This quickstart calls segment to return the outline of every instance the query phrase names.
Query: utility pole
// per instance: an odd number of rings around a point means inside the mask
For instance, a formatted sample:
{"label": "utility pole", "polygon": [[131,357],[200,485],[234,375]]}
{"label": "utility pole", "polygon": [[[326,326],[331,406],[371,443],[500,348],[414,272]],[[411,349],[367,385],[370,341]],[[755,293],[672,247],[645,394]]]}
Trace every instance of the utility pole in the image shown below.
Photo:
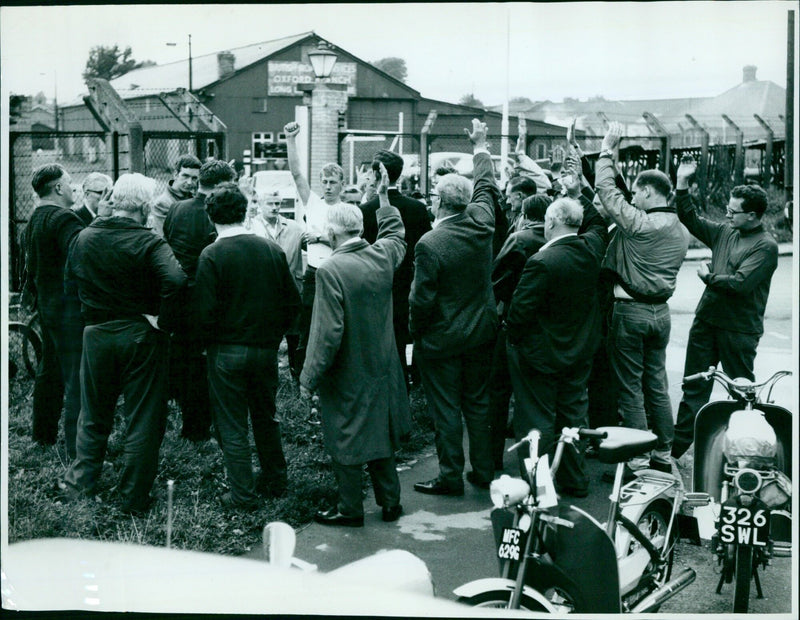
{"label": "utility pole", "polygon": [[791,9],[788,13],[787,44],[787,72],[786,95],[785,130],[784,183],[785,198],[786,202],[793,199],[792,192],[794,168],[794,151],[793,147],[794,133],[794,83],[795,61],[795,11]]}

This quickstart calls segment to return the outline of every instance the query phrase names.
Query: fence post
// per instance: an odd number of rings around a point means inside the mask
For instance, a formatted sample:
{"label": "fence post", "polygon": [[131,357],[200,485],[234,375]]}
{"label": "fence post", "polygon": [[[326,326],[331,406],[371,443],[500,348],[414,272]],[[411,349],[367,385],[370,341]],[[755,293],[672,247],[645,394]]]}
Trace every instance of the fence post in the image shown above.
{"label": "fence post", "polygon": [[723,119],[734,131],[736,135],[734,167],[734,185],[741,185],[744,181],[744,165],[743,142],[743,132],[727,115],[723,114],[721,115]]}
{"label": "fence post", "polygon": [[697,178],[701,199],[705,205],[708,188],[708,178],[707,174],[709,157],[709,132],[689,114],[685,114],[685,118],[689,121],[693,128],[701,133],[701,149],[700,160],[697,173]]}
{"label": "fence post", "polygon": [[429,151],[428,136],[435,122],[438,112],[435,110],[431,110],[428,115],[421,131],[420,148],[420,186],[424,189],[424,193],[427,195],[430,189],[429,184],[429,175],[428,171]]}
{"label": "fence post", "polygon": [[754,114],[754,117],[766,132],[767,136],[765,150],[765,154],[761,181],[765,189],[770,187],[772,176],[773,145],[774,147],[774,133],[770,126],[758,114]]}
{"label": "fence post", "polygon": [[660,137],[662,142],[661,153],[661,167],[663,172],[669,176],[670,174],[671,152],[671,142],[669,134],[661,123],[649,112],[644,112],[643,116],[651,132]]}

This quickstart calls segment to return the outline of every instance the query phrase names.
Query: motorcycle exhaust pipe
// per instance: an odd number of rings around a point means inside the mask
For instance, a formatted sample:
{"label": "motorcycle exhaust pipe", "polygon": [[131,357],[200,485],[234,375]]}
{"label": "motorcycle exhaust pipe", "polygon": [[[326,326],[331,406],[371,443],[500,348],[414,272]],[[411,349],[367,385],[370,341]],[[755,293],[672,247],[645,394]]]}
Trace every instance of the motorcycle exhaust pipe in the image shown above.
{"label": "motorcycle exhaust pipe", "polygon": [[686,568],[676,577],[646,597],[635,606],[630,613],[647,613],[654,612],[657,607],[695,581],[696,575],[695,571],[690,568]]}

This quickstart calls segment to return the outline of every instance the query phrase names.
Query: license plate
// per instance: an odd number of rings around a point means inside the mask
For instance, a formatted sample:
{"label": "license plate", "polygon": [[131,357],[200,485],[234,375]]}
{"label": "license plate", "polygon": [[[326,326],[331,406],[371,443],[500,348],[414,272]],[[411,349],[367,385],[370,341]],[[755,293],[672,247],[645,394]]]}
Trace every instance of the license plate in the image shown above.
{"label": "license plate", "polygon": [[498,548],[497,554],[500,559],[520,561],[523,530],[515,528],[503,528],[502,535]]}
{"label": "license plate", "polygon": [[721,510],[719,528],[720,542],[730,544],[747,544],[755,546],[766,546],[768,540],[770,528],[770,513],[768,509],[755,507],[747,507],[735,505],[722,505]]}

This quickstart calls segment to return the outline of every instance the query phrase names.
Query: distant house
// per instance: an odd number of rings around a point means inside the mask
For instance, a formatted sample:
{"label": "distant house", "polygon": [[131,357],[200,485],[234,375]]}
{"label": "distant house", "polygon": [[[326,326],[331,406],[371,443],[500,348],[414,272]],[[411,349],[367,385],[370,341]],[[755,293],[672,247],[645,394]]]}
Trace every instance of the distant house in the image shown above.
{"label": "distant house", "polygon": [[[587,135],[598,137],[590,143],[597,148],[606,130],[608,121],[617,121],[623,124],[627,137],[648,137],[652,136],[642,115],[645,111],[653,115],[673,137],[673,145],[699,144],[699,133],[693,130],[685,115],[689,114],[709,132],[711,143],[733,142],[734,134],[722,117],[725,113],[743,132],[745,141],[764,139],[765,132],[753,115],[758,115],[771,126],[776,138],[784,138],[785,126],[781,116],[785,114],[785,89],[770,81],[756,80],[756,66],[748,65],[743,68],[743,78],[741,83],[715,97],[707,97],[616,101],[599,99],[584,101],[567,99],[559,103],[546,101],[516,109],[517,113],[524,112],[526,117],[553,124],[567,124],[577,117],[576,127],[585,130]],[[502,106],[492,106],[492,110],[499,111]]]}
{"label": "distant house", "polygon": [[[227,157],[241,159],[245,150],[251,151],[254,164],[285,155],[283,126],[295,117],[295,107],[302,104],[302,93],[296,88],[298,84],[313,82],[314,78],[307,56],[323,40],[312,31],[292,36],[192,58],[192,93],[227,126]],[[406,136],[401,143],[404,152],[418,153],[420,133],[430,110],[435,109],[438,114],[432,134],[460,136],[471,118],[480,117],[489,125],[490,133],[499,138],[501,121],[500,113],[424,98],[418,91],[341,48],[331,45],[338,57],[330,81],[347,85],[349,100],[342,121],[343,127],[352,132],[388,132],[386,142],[370,141],[362,148],[370,152],[389,145],[395,132]],[[189,87],[189,68],[187,60],[141,68],[113,80],[111,84],[136,114],[145,131],[169,131],[182,129],[178,120],[165,113],[158,94]],[[555,143],[563,143],[566,128],[539,121],[528,123],[529,154],[546,157]],[[99,126],[82,104],[77,102],[62,109],[63,127],[67,130],[98,130]],[[432,142],[432,151],[468,150],[465,141],[440,139]],[[516,131],[517,121],[512,117],[510,126]],[[494,139],[494,147],[499,154],[499,139]]]}

